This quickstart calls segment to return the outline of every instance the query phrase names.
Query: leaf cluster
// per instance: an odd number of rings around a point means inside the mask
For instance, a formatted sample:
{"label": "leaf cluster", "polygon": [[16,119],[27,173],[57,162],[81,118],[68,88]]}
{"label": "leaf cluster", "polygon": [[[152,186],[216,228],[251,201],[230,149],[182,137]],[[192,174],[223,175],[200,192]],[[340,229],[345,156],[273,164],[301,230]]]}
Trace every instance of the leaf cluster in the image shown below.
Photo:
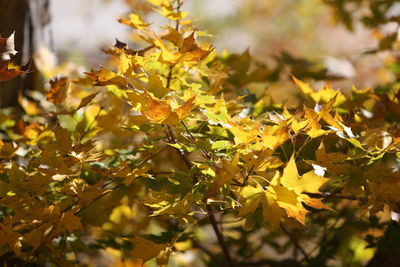
{"label": "leaf cluster", "polygon": [[[196,29],[181,8],[181,1],[148,0],[147,10],[154,10],[170,22],[156,32],[143,16],[134,13],[118,21],[132,29],[133,45],[119,41],[104,52],[110,55],[110,64],[78,75],[60,76],[50,78],[46,90],[18,100],[24,112],[5,109],[0,112],[0,256],[6,261],[15,258],[30,262],[49,263],[60,266],[91,265],[100,258],[105,261],[111,257],[115,265],[127,263],[136,266],[149,261],[164,266],[168,264],[183,265],[178,256],[188,252],[193,253],[198,261],[210,266],[289,265],[328,266],[331,260],[356,265],[371,256],[388,224],[387,215],[400,213],[399,161],[400,135],[398,124],[400,116],[400,93],[391,86],[385,91],[374,89],[352,89],[347,95],[327,84],[318,91],[300,77],[292,77],[301,105],[287,105],[274,102],[266,93],[257,94],[245,89],[250,85],[266,83],[275,71],[252,58],[247,51],[240,55],[217,54],[205,33]],[[15,53],[11,37],[0,40],[0,54],[4,58]],[[278,255],[292,252],[293,256],[280,259],[267,256],[271,249]],[[210,235],[216,235],[215,240],[207,241]],[[369,246],[371,250],[359,248]]]}

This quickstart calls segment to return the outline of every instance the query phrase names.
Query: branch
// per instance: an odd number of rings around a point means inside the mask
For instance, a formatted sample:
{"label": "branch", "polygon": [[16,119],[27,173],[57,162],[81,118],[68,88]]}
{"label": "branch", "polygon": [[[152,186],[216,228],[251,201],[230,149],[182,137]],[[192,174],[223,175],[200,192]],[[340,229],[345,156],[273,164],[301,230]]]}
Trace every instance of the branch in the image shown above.
{"label": "branch", "polygon": [[304,192],[304,194],[305,194],[312,198],[316,198],[331,199],[339,199],[354,200],[362,202],[367,202],[369,198],[365,197],[360,197],[349,195],[341,195],[326,193],[314,193]]}
{"label": "branch", "polygon": [[[182,120],[181,123],[184,127],[187,132],[191,138],[193,142],[196,142],[197,140],[192,134],[186,125]],[[202,148],[200,148],[200,149],[205,156],[210,160],[212,161],[212,157],[207,153],[207,151]]]}
{"label": "branch", "polygon": [[239,265],[246,266],[278,266],[279,262],[276,262],[272,260],[266,259],[262,259],[257,261],[240,262]]}
{"label": "branch", "polygon": [[[230,255],[228,248],[225,242],[222,234],[218,226],[218,222],[217,221],[210,205],[207,205],[207,212],[210,213],[210,222],[217,237],[218,241],[219,244],[222,249],[224,256],[225,257],[227,266],[231,267],[235,266]],[[196,139],[191,133],[183,121],[181,121],[182,124],[186,130],[189,134],[193,141],[196,141]],[[208,156],[208,153],[202,149],[200,150],[203,152],[211,161],[211,158],[209,154]]]}
{"label": "branch", "polygon": [[[211,212],[210,219],[212,226],[217,237],[219,243],[223,251],[223,253],[227,262],[227,266],[234,267],[232,260],[227,247],[223,239],[223,237],[218,227],[217,222],[210,206],[207,204],[207,212]],[[175,148],[178,152],[187,166],[189,170],[191,169],[193,164],[191,162],[186,156],[186,154]],[[176,143],[176,139],[170,127],[168,125],[166,133],[170,141]],[[166,87],[169,88],[171,83],[173,70],[173,66],[170,64],[169,71],[167,77],[167,82]],[[186,125],[182,122],[185,128],[193,140],[196,140],[190,132]],[[181,1],[177,0],[177,4],[176,11],[179,12],[181,5]],[[175,30],[179,32],[179,20],[176,21]],[[205,155],[210,158],[207,152],[202,150]]]}
{"label": "branch", "polygon": [[293,237],[292,233],[291,233],[282,225],[281,224],[281,228],[283,232],[287,235],[288,235],[289,239],[293,242],[294,246],[298,249],[307,261],[311,260],[310,259],[309,255],[306,252],[301,246],[298,242],[296,238]]}
{"label": "branch", "polygon": [[209,215],[210,221],[210,222],[217,237],[218,241],[219,244],[222,249],[226,261],[226,265],[229,267],[233,267],[235,266],[230,255],[228,248],[224,240],[223,236],[218,227],[218,224],[214,215],[213,213],[212,215],[212,210],[210,205],[207,205],[207,211],[211,213],[210,217]]}
{"label": "branch", "polygon": [[202,245],[196,241],[193,241],[193,247],[198,249],[207,255],[208,255],[211,260],[217,264],[217,266],[222,266],[222,264],[218,259],[212,252]]}

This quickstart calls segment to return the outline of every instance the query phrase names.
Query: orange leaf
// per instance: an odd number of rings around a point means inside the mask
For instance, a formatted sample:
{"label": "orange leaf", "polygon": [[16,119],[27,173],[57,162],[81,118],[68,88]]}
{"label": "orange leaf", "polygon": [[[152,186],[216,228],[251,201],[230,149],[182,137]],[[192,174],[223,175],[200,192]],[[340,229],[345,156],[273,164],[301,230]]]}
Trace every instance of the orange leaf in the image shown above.
{"label": "orange leaf", "polygon": [[149,119],[155,122],[160,123],[161,123],[168,118],[171,113],[171,108],[169,104],[168,104],[164,101],[159,101],[155,100],[150,97],[148,97],[148,102],[146,111],[143,112]]}
{"label": "orange leaf", "polygon": [[9,69],[8,63],[6,62],[7,63],[2,63],[0,66],[0,81],[6,81],[14,78],[20,75],[27,73],[26,69],[25,71],[25,66],[24,66],[19,69]]}
{"label": "orange leaf", "polygon": [[183,105],[178,108],[176,112],[180,120],[181,120],[186,117],[189,113],[194,107],[195,106],[195,102],[196,96],[194,96],[192,97],[186,101]]}
{"label": "orange leaf", "polygon": [[68,80],[67,77],[56,77],[50,80],[51,90],[48,92],[46,96],[48,100],[49,101],[55,104],[59,104],[64,102],[67,95],[68,84],[67,83]]}

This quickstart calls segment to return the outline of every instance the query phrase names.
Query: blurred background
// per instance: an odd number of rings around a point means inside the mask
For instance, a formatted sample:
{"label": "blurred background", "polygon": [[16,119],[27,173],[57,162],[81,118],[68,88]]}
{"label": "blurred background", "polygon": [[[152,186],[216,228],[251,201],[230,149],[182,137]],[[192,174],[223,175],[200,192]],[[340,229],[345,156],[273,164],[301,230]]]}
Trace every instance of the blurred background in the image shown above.
{"label": "blurred background", "polygon": [[[225,50],[236,53],[232,60],[231,81],[240,92],[246,94],[250,92],[259,98],[266,92],[277,103],[286,103],[288,96],[298,93],[298,89],[291,80],[291,74],[310,83],[316,88],[320,88],[327,82],[344,91],[351,90],[352,86],[362,89],[373,87],[380,89],[399,87],[397,81],[400,77],[400,63],[398,34],[400,18],[400,2],[393,0],[382,1],[368,0],[283,0],[278,1],[258,0],[185,0],[181,10],[189,12],[189,16],[199,30],[206,30],[211,37],[204,41],[211,40],[221,56]],[[35,67],[43,74],[42,81],[54,75],[75,72],[80,74],[93,68],[108,64],[108,57],[102,50],[107,49],[118,40],[129,43],[129,47],[135,47],[135,41],[130,28],[117,22],[118,18],[126,16],[133,11],[142,14],[148,22],[152,23],[152,29],[157,32],[158,26],[167,23],[157,13],[145,8],[143,4],[144,0],[0,0],[0,34],[6,38],[15,32],[16,49],[19,53],[15,63],[21,65],[33,58]],[[37,86],[43,88],[43,82],[34,82],[34,70],[32,74],[0,84],[0,107],[18,105],[17,93],[22,90],[30,90]],[[258,81],[250,84],[235,80],[235,73],[241,71],[240,64],[246,65],[248,52],[251,56],[270,73]],[[370,251],[363,250],[365,241],[356,239],[353,243],[355,251],[360,247],[358,255],[344,256],[361,259],[371,258]],[[188,252],[179,256],[189,264],[194,256]],[[210,229],[206,229],[201,239],[208,240]],[[355,226],[350,219],[348,225]],[[240,79],[247,75],[237,75]],[[253,238],[258,238],[258,231]],[[361,253],[369,253],[367,257]]]}
{"label": "blurred background", "polygon": [[[214,44],[219,52],[225,49],[231,52],[243,53],[247,49],[260,61],[269,62],[272,56],[279,56],[284,52],[296,58],[306,58],[327,67],[330,73],[345,77],[347,82],[340,81],[339,85],[348,86],[369,87],[377,83],[384,83],[391,79],[390,74],[383,72],[381,59],[383,55],[364,55],[363,53],[377,46],[377,32],[367,28],[360,22],[354,22],[351,28],[339,23],[332,11],[332,7],[320,0],[284,0],[278,1],[256,0],[186,0],[183,6],[183,10],[188,11],[200,29],[207,29],[214,37]],[[51,5],[52,26],[54,45],[54,49],[59,57],[91,65],[101,63],[105,59],[99,48],[113,44],[116,38],[123,41],[129,38],[129,29],[118,23],[116,19],[128,13],[135,7],[132,0],[52,0]],[[392,24],[384,25],[381,31],[390,32],[397,30],[397,25]],[[146,18],[156,26],[160,18],[151,13]],[[400,12],[400,3],[391,6],[390,15]]]}
{"label": "blurred background", "polygon": [[[353,85],[360,89],[376,86],[384,86],[396,80],[397,54],[392,52],[393,44],[397,43],[398,19],[400,12],[400,2],[393,0],[382,1],[358,0],[284,0],[278,1],[256,0],[185,0],[181,10],[188,11],[200,31],[206,29],[212,36],[211,40],[220,54],[225,50],[240,54],[248,50],[256,60],[272,69],[279,69],[279,78],[267,85],[272,96],[277,102],[282,100],[279,94],[273,94],[284,88],[289,95],[295,92],[294,86],[290,79],[291,74],[303,79],[312,79],[313,84],[317,89],[322,87],[326,81],[332,82],[334,87],[349,90]],[[117,19],[128,14],[132,11],[140,13],[152,24],[153,29],[157,32],[158,26],[165,23],[157,13],[143,8],[145,0],[12,0],[0,0],[0,29],[0,34],[8,37],[12,32],[16,31],[16,50],[20,52],[16,59],[16,64],[22,64],[33,57],[36,65],[41,62],[54,66],[67,61],[86,68],[81,71],[96,67],[100,64],[106,64],[107,56],[101,51],[115,43],[115,39],[135,45],[129,28],[118,23]],[[1,84],[9,88],[10,96],[3,92],[1,104],[15,104],[15,85]],[[23,88],[33,87],[33,83],[25,80]]]}

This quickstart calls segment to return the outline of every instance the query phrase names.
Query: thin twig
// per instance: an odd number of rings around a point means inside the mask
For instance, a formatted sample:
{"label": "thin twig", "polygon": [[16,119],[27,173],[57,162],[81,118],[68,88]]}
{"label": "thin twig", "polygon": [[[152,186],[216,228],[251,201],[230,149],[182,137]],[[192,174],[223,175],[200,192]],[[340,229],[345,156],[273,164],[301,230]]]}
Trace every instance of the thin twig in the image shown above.
{"label": "thin twig", "polygon": [[[181,0],[177,0],[177,4],[176,11],[178,14],[180,11],[181,5],[184,3],[181,3]],[[175,30],[178,31],[179,31],[180,20],[178,19],[176,22],[175,26]]]}
{"label": "thin twig", "polygon": [[200,250],[209,256],[210,259],[218,265],[216,266],[221,266],[222,264],[214,254],[209,250],[198,242],[197,241],[193,241],[193,247],[198,249]]}
{"label": "thin twig", "polygon": [[98,118],[101,112],[105,108],[101,107],[100,108],[99,110],[93,119],[89,124],[85,130],[85,131],[81,137],[80,136],[80,140],[81,140],[88,134],[92,127],[94,123]]}
{"label": "thin twig", "polygon": [[255,167],[254,164],[248,172],[245,178],[244,177],[243,185],[244,187],[247,183],[247,181],[249,177],[252,173],[254,170]]}
{"label": "thin twig", "polygon": [[307,261],[311,260],[310,259],[309,255],[306,252],[301,246],[298,242],[296,238],[294,238],[292,234],[282,225],[281,224],[281,228],[283,232],[287,235],[288,235],[289,239],[293,242],[294,246],[299,250]]}
{"label": "thin twig", "polygon": [[351,195],[341,195],[325,193],[313,193],[305,192],[303,193],[307,195],[310,197],[314,198],[333,199],[338,199],[353,200],[357,201],[366,202],[368,201],[368,198],[364,197],[359,197]]}
{"label": "thin twig", "polygon": [[[193,142],[196,142],[197,140],[192,134],[191,132],[183,121],[181,121],[181,123],[184,127],[187,132],[191,138]],[[200,149],[205,156],[209,159],[212,160],[212,158],[207,152],[207,151],[202,148],[200,148]]]}
{"label": "thin twig", "polygon": [[295,159],[297,159],[297,158],[300,154],[301,152],[307,144],[309,140],[311,140],[310,136],[308,136],[304,143],[302,145],[297,152],[295,156]]}
{"label": "thin twig", "polygon": [[[219,244],[222,249],[226,262],[227,266],[229,267],[233,267],[235,266],[231,257],[227,246],[225,242],[222,234],[220,230],[219,231],[218,223],[213,213],[208,217],[210,218],[210,222],[216,235],[217,239]],[[212,209],[210,205],[207,205],[207,210],[208,212],[212,212]]]}
{"label": "thin twig", "polygon": [[[207,206],[207,211],[210,213],[209,218],[210,216],[210,221],[218,240],[219,244],[222,249],[228,267],[232,267],[234,266],[233,262],[229,253],[229,251],[225,243],[222,235],[218,227],[218,225],[214,215],[210,206],[208,204]],[[191,169],[193,164],[191,162],[186,156],[185,152],[182,152],[178,149],[176,149],[179,153],[187,166],[189,170]],[[169,70],[167,77],[167,88],[169,88],[171,83],[172,77],[173,67],[174,66],[170,65]],[[173,142],[177,142],[172,131],[170,127],[168,125],[167,127],[168,131],[169,131],[167,135],[168,135]],[[179,12],[180,10],[181,5],[181,1],[177,0],[177,4],[176,11]],[[179,20],[177,20],[176,23],[175,30],[179,32]],[[193,139],[195,140],[195,138],[191,135],[190,131],[188,131]],[[187,125],[184,125],[187,130],[188,130],[186,126]],[[204,154],[208,155],[207,153]]]}

